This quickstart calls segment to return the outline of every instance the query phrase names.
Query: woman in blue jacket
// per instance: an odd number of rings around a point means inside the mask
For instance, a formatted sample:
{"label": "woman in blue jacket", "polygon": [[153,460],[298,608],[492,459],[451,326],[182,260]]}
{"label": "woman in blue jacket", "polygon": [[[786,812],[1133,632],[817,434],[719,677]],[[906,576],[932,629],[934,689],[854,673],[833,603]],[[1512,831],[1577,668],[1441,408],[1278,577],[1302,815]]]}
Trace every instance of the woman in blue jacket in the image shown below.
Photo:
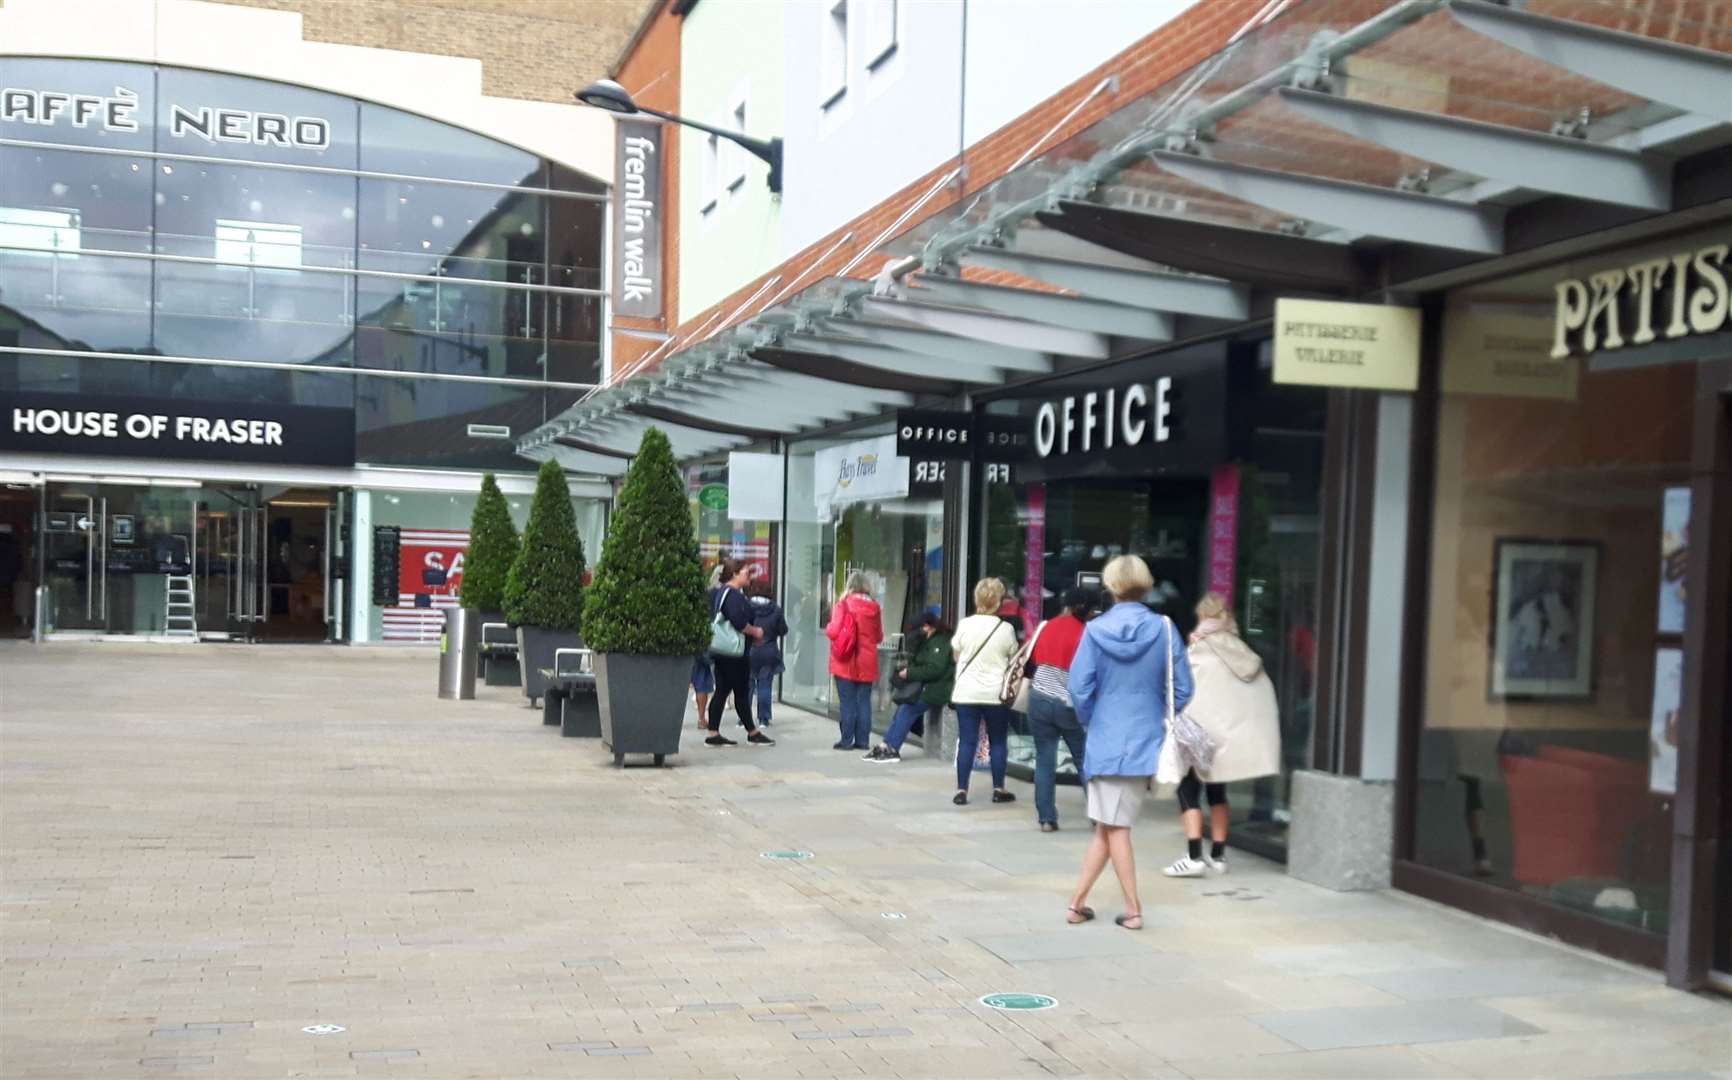
{"label": "woman in blue jacket", "polygon": [[1145,562],[1134,554],[1113,558],[1103,570],[1103,583],[1116,601],[1109,610],[1087,625],[1070,668],[1069,689],[1076,715],[1088,733],[1082,771],[1086,779],[1088,816],[1096,824],[1066,919],[1073,924],[1090,921],[1095,914],[1085,901],[1110,859],[1124,895],[1125,910],[1114,922],[1127,929],[1139,930],[1143,927],[1130,834],[1150,779],[1155,773],[1166,728],[1168,682],[1171,678],[1175,709],[1183,710],[1192,696],[1193,686],[1185,649],[1169,619],[1154,614],[1141,601],[1153,587],[1153,578]]}

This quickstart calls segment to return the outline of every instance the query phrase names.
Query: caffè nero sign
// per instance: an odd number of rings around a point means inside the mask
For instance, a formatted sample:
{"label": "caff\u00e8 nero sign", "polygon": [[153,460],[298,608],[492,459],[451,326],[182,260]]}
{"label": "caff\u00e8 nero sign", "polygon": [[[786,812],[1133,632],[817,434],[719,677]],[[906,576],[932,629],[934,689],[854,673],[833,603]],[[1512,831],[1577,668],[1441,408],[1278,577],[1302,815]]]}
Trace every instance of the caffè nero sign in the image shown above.
{"label": "caff\u00e8 nero sign", "polygon": [[1559,361],[1573,354],[1584,355],[1719,331],[1727,325],[1732,294],[1726,264],[1731,248],[1726,242],[1644,259],[1577,278],[1556,282],[1551,358]]}
{"label": "caff\u00e8 nero sign", "polygon": [[[257,111],[217,105],[168,103],[168,134],[175,138],[195,137],[209,143],[227,143],[323,150],[331,145],[331,122],[327,118]],[[115,132],[133,133],[139,131],[139,93],[118,85],[110,95],[83,94],[47,89],[0,87],[0,121],[47,127],[66,126]]]}

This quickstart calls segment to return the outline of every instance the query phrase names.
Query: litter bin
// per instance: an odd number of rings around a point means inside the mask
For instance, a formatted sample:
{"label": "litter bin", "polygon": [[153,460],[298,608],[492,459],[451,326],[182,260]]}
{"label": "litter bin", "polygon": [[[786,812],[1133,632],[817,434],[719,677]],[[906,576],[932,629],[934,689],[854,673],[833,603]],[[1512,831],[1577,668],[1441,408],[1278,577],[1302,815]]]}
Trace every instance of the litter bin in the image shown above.
{"label": "litter bin", "polygon": [[473,700],[475,696],[476,664],[478,650],[479,622],[476,613],[461,607],[446,608],[445,625],[440,641],[438,697],[442,699]]}

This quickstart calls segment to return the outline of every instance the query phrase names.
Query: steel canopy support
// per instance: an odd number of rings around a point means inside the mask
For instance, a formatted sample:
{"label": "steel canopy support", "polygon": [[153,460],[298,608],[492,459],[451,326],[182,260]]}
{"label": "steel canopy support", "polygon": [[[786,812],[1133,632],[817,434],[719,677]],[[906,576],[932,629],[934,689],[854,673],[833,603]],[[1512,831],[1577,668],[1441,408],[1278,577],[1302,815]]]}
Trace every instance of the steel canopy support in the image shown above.
{"label": "steel canopy support", "polygon": [[1169,273],[1137,271],[1038,256],[988,247],[972,247],[961,256],[964,263],[1014,273],[1102,300],[1158,311],[1240,321],[1249,317],[1249,292],[1243,287],[1231,282]]}
{"label": "steel canopy support", "polygon": [[943,363],[930,354],[918,354],[866,340],[828,335],[791,334],[783,340],[787,347],[804,353],[828,355],[853,364],[894,372],[939,377],[956,382],[983,385],[994,385],[1001,381],[998,372],[992,366],[949,357],[949,363]]}
{"label": "steel canopy support", "polygon": [[581,449],[571,446],[560,440],[556,440],[551,444],[531,452],[549,456],[567,470],[611,476],[623,475],[628,468],[630,459]]}
{"label": "steel canopy support", "polygon": [[648,402],[634,402],[623,407],[623,411],[644,418],[659,426],[673,425],[698,431],[705,431],[719,434],[740,436],[755,441],[786,434],[794,428],[787,425],[757,426],[761,418],[755,414],[740,415],[736,418],[754,421],[752,426],[731,423],[703,412],[689,412],[667,408]]}
{"label": "steel canopy support", "polygon": [[1166,313],[1085,297],[969,282],[962,279],[923,274],[913,279],[918,288],[909,290],[912,297],[930,294],[940,302],[970,307],[1062,327],[1158,342],[1170,341],[1174,332],[1172,316]]}
{"label": "steel canopy support", "polygon": [[913,394],[896,390],[859,387],[822,378],[795,373],[763,365],[749,363],[734,365],[729,375],[770,387],[777,395],[790,393],[819,400],[838,401],[859,412],[870,413],[889,407],[904,407],[913,404]]}
{"label": "steel canopy support", "polygon": [[1716,52],[1578,22],[1544,16],[1473,0],[1449,0],[1447,8],[1454,19],[1470,30],[1544,62],[1609,86],[1724,123],[1732,121],[1732,59]]}
{"label": "steel canopy support", "polygon": [[863,313],[874,318],[895,320],[928,330],[1012,349],[1104,360],[1111,354],[1106,337],[1094,332],[1056,327],[1023,319],[924,303],[916,299],[899,301],[870,297],[861,301]]}
{"label": "steel canopy support", "polygon": [[1149,156],[1160,168],[1180,178],[1245,202],[1360,234],[1430,246],[1488,254],[1501,254],[1503,209],[1392,189],[1245,166],[1180,153],[1153,151]]}
{"label": "steel canopy support", "polygon": [[1671,166],[1667,161],[1628,150],[1555,135],[1354,100],[1306,90],[1285,87],[1278,92],[1283,103],[1305,117],[1364,141],[1489,179],[1544,192],[1662,212],[1671,209]]}
{"label": "steel canopy support", "polygon": [[833,356],[814,354],[781,347],[760,346],[750,349],[748,355],[754,360],[769,367],[823,378],[861,388],[899,390],[916,394],[952,395],[960,390],[954,381],[922,376],[903,371],[894,371],[848,362]]}
{"label": "steel canopy support", "polygon": [[688,383],[661,392],[655,400],[681,412],[736,414],[750,413],[758,422],[803,427],[850,418],[865,407],[833,397],[818,397],[790,392],[774,392],[754,380],[741,380],[731,383]]}
{"label": "steel canopy support", "polygon": [[[582,434],[585,440],[603,447],[636,452],[645,430],[651,425],[632,418],[616,414],[594,425],[586,426]],[[683,458],[703,455],[719,450],[743,445],[749,441],[743,437],[727,436],[658,424],[653,426],[660,428],[667,437],[676,455]]]}
{"label": "steel canopy support", "polygon": [[994,383],[999,380],[994,368],[1044,374],[1053,370],[1049,357],[1031,349],[1002,346],[934,331],[838,317],[823,320],[827,328],[871,343],[937,358],[959,367],[968,367],[988,373]]}

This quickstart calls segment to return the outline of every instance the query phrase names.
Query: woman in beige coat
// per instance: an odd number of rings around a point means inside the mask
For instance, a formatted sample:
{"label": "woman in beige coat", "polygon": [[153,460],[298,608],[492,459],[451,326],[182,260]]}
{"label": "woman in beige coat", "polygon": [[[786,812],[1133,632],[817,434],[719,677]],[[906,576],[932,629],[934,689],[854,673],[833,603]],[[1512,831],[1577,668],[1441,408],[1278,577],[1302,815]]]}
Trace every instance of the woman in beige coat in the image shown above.
{"label": "woman in beige coat", "polygon": [[[1187,652],[1196,690],[1185,712],[1214,740],[1216,752],[1206,777],[1190,769],[1179,783],[1178,798],[1189,852],[1163,870],[1168,877],[1199,877],[1208,872],[1226,873],[1225,850],[1230,814],[1225,784],[1277,774],[1280,769],[1280,732],[1276,694],[1259,656],[1239,637],[1233,615],[1219,594],[1210,592],[1197,604],[1198,626],[1190,637]],[[1205,860],[1202,845],[1202,814],[1199,801],[1200,788],[1210,808],[1211,848]]]}

